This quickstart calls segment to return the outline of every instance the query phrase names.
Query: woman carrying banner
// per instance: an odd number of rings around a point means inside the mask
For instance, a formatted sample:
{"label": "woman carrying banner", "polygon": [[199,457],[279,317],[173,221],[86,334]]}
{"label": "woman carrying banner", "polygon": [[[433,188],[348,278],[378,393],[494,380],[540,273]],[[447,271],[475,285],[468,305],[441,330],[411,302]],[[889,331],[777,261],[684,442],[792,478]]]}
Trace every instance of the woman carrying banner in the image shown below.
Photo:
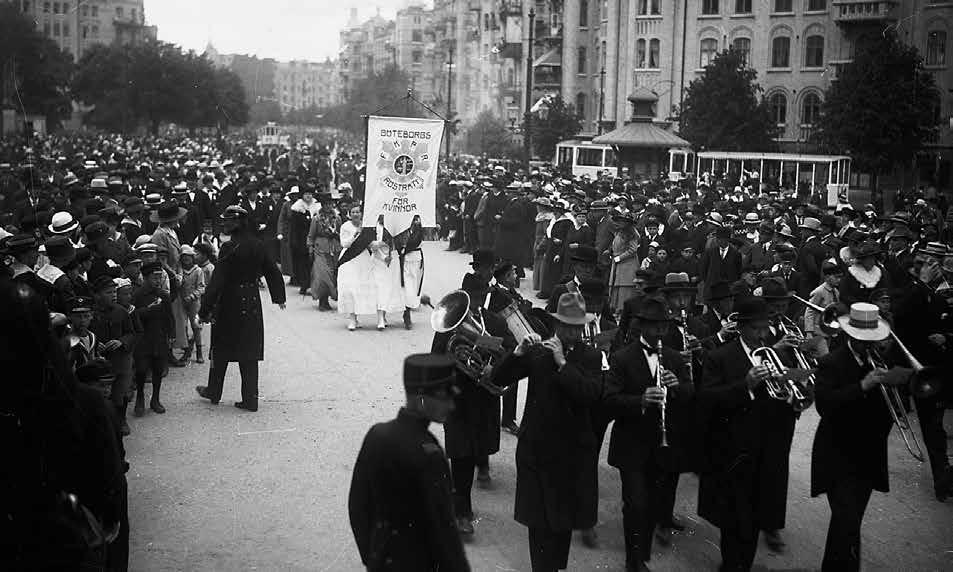
{"label": "woman carrying banner", "polygon": [[382,332],[387,326],[386,315],[387,311],[396,312],[405,310],[401,268],[393,236],[384,228],[384,215],[380,215],[374,228],[374,240],[368,245],[372,256],[371,272],[376,302],[376,311],[378,320],[377,329]]}
{"label": "woman carrying banner", "polygon": [[374,281],[372,274],[372,257],[369,247],[376,237],[376,228],[362,228],[363,211],[360,204],[354,203],[349,210],[349,220],[342,224],[340,230],[340,242],[343,249],[338,264],[337,286],[338,292],[338,312],[349,316],[347,328],[350,332],[360,327],[357,318],[357,314],[374,314],[376,310],[376,295]]}
{"label": "woman carrying banner", "polygon": [[394,237],[396,250],[398,254],[401,273],[401,284],[403,295],[404,310],[403,317],[404,325],[407,330],[412,329],[411,311],[420,307],[420,296],[424,274],[424,261],[421,246],[423,238],[423,229],[419,215],[415,215],[410,228]]}

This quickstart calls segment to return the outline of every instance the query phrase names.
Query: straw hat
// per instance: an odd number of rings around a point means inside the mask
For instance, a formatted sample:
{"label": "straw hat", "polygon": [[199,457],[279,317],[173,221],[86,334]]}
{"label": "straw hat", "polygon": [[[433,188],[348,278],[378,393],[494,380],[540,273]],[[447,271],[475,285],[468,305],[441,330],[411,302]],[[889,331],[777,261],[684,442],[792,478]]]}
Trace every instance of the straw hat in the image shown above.
{"label": "straw hat", "polygon": [[863,341],[882,341],[890,335],[890,325],[879,316],[879,308],[874,304],[858,302],[851,305],[849,313],[838,318],[841,330],[852,338]]}

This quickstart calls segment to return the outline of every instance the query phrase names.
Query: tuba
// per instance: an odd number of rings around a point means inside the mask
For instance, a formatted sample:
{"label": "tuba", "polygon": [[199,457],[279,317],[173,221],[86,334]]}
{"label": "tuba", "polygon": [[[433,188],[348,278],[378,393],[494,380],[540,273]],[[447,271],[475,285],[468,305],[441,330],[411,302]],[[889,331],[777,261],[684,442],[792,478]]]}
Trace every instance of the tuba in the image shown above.
{"label": "tuba", "polygon": [[452,332],[447,344],[446,351],[455,361],[458,368],[479,386],[495,395],[501,395],[507,390],[492,383],[489,378],[494,361],[500,358],[503,353],[501,338],[486,335],[485,327],[475,318],[470,310],[470,296],[464,290],[457,290],[446,295],[436,306],[431,315],[431,326],[436,333]]}

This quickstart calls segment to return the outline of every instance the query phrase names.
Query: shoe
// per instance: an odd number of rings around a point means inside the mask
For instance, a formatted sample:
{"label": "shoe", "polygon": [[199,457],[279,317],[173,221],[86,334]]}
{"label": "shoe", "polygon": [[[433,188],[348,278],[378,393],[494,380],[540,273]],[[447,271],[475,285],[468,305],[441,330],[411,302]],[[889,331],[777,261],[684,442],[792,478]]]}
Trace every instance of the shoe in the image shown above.
{"label": "shoe", "polygon": [[318,310],[324,312],[333,311],[333,309],[326,300],[319,302]]}
{"label": "shoe", "polygon": [[476,480],[481,486],[481,488],[488,488],[492,481],[488,468],[477,468],[477,476]]}
{"label": "shoe", "polygon": [[410,330],[412,329],[412,324],[411,317],[409,308],[404,310],[403,316],[403,320],[405,329]]}
{"label": "shoe", "polygon": [[942,477],[935,482],[935,494],[938,501],[944,502],[953,495],[953,467],[947,467]]}
{"label": "shoe", "polygon": [[599,547],[598,534],[594,528],[590,528],[582,530],[581,537],[582,542],[584,546],[591,549],[595,549]]}
{"label": "shoe", "polygon": [[125,418],[122,418],[120,422],[120,428],[119,428],[121,436],[125,437],[131,434],[131,430]]}
{"label": "shoe", "polygon": [[209,394],[207,386],[196,386],[195,389],[198,394],[201,398],[208,399],[213,405],[217,405],[220,401],[219,399],[213,399]]}
{"label": "shoe", "polygon": [[766,543],[770,551],[776,553],[783,553],[786,547],[785,543],[781,537],[779,531],[774,530],[772,531],[764,531],[764,535]]}
{"label": "shoe", "polygon": [[197,346],[196,349],[196,356],[195,363],[200,364],[201,364],[205,363],[205,359],[204,361],[202,346]]}
{"label": "shoe", "polygon": [[156,399],[152,399],[150,403],[150,409],[158,414],[163,414],[167,411],[162,404]]}
{"label": "shoe", "polygon": [[383,321],[379,321],[376,327],[378,331],[382,331],[386,329],[386,323]]}
{"label": "shoe", "polygon": [[681,532],[685,530],[685,526],[680,520],[673,516],[669,520],[660,522],[658,525],[658,528],[663,529],[669,529],[674,531]]}
{"label": "shoe", "polygon": [[257,404],[252,405],[250,404],[245,404],[242,400],[233,404],[237,408],[252,412],[257,412],[258,408]]}
{"label": "shoe", "polygon": [[300,287],[298,291],[299,295],[303,296],[307,295],[309,289],[306,287]]}
{"label": "shoe", "polygon": [[353,331],[359,328],[360,327],[359,323],[355,320],[351,320],[349,319],[348,323],[347,328],[349,331]]}
{"label": "shoe", "polygon": [[141,393],[137,393],[136,400],[133,413],[135,417],[142,417],[145,412],[144,398]]}
{"label": "shoe", "polygon": [[518,435],[520,428],[518,424],[514,421],[510,421],[502,424],[502,428],[513,435]]}
{"label": "shoe", "polygon": [[470,519],[465,517],[458,517],[456,520],[456,524],[458,532],[461,536],[472,536],[474,533],[474,528],[472,523]]}

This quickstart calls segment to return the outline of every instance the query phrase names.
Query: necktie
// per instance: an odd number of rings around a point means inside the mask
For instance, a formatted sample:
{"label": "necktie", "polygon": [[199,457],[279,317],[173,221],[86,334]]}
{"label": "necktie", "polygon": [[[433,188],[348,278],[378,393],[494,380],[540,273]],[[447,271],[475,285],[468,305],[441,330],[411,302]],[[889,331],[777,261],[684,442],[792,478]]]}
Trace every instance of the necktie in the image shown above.
{"label": "necktie", "polygon": [[657,347],[648,345],[646,344],[641,344],[645,352],[649,355],[656,355],[657,353]]}

